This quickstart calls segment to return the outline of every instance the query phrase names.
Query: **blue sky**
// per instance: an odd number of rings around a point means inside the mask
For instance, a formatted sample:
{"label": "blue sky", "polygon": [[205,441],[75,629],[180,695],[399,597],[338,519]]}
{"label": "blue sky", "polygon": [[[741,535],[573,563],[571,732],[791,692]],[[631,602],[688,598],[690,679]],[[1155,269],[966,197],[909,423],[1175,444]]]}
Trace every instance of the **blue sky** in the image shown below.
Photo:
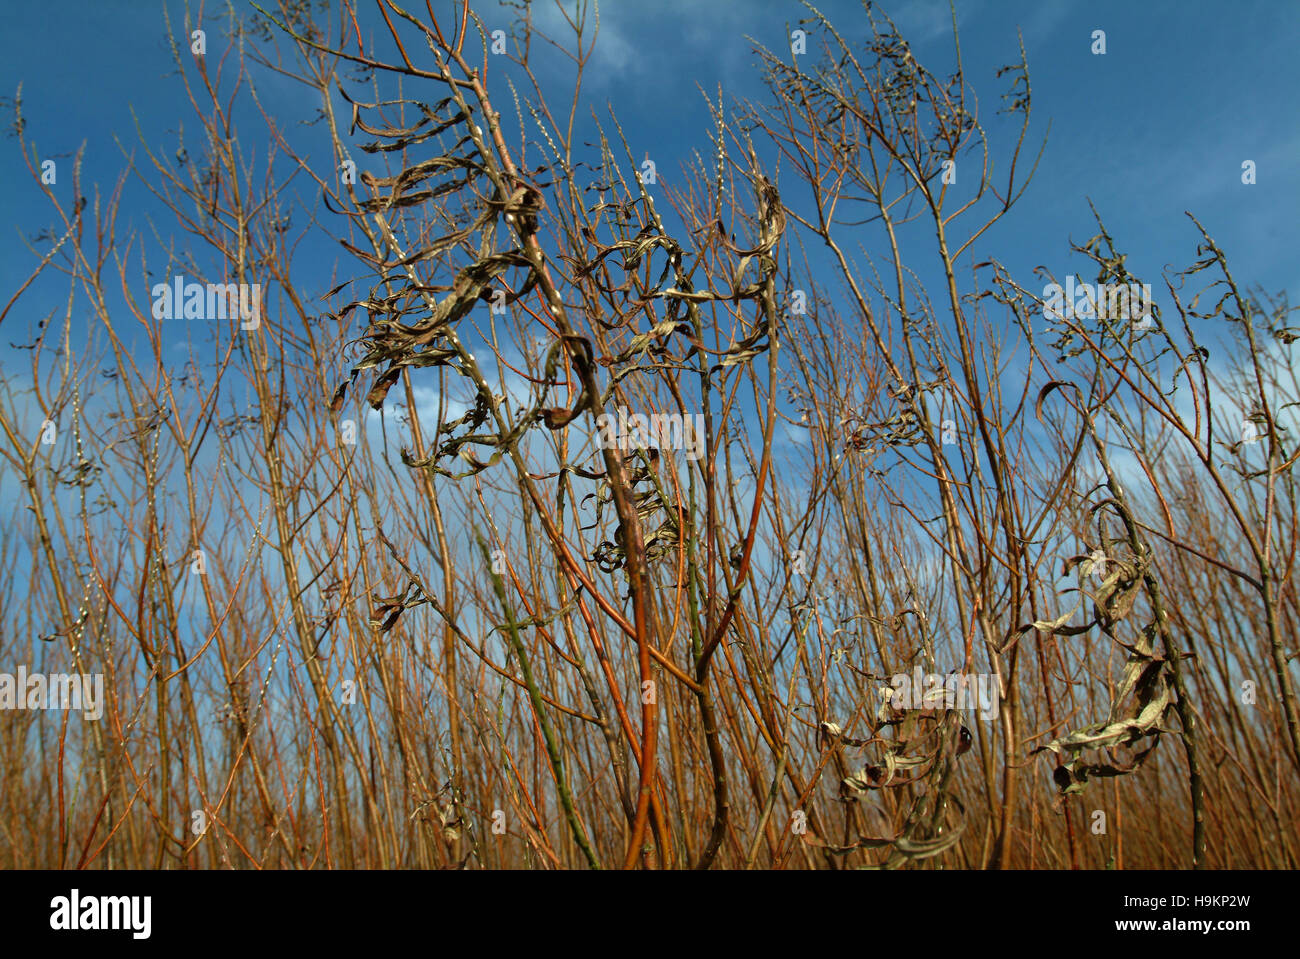
{"label": "blue sky", "polygon": [[[1045,0],[958,0],[957,9],[966,69],[988,116],[1002,87],[992,71],[1015,58],[1018,28],[1023,34],[1033,83],[1036,130],[1053,127],[1034,185],[1008,223],[988,237],[989,249],[1014,268],[1046,261],[1064,272],[1067,240],[1092,235],[1085,197],[1091,197],[1113,232],[1132,253],[1131,266],[1151,277],[1166,263],[1188,263],[1195,241],[1182,211],[1193,210],[1230,257],[1242,280],[1274,290],[1296,286],[1295,224],[1300,205],[1300,124],[1295,123],[1300,63],[1293,50],[1300,35],[1300,4],[1278,0],[1242,0],[1232,3]],[[190,111],[169,56],[163,19],[165,6],[179,35],[184,6],[147,0],[62,0],[51,5],[4,4],[0,9],[5,56],[0,62],[0,95],[11,96],[21,81],[30,138],[44,157],[71,153],[86,141],[85,179],[109,187],[125,165],[113,135],[136,147],[134,111],[146,140],[160,149],[171,145]],[[777,49],[789,25],[807,12],[787,0],[659,0],[653,3],[610,0],[601,6],[601,40],[586,90],[592,108],[611,101],[632,139],[662,158],[659,168],[670,177],[675,159],[707,147],[708,115],[696,86],[740,97],[759,92],[745,33]],[[0,286],[12,292],[33,264],[18,234],[31,235],[51,221],[45,200],[30,182],[13,138],[0,143],[2,235]],[[948,4],[938,0],[884,3],[923,61],[939,72],[951,58]],[[283,81],[262,80],[268,107],[307,117],[316,107],[305,92]],[[859,4],[828,0],[819,7],[850,36],[862,17]],[[124,211],[138,227],[153,210],[147,198],[129,190]],[[1249,188],[1240,182],[1241,161],[1256,161],[1259,181]],[[1090,54],[1092,30],[1106,30],[1107,55]],[[547,0],[537,3],[539,21],[555,22]],[[486,21],[493,22],[495,5],[477,4]],[[209,5],[210,29],[219,29],[216,5]],[[70,194],[71,177],[63,176],[58,189]]]}
{"label": "blue sky", "polygon": [[[995,116],[1006,81],[995,78],[997,68],[1015,60],[1023,36],[1035,98],[1025,165],[1047,132],[1047,145],[1033,181],[1017,207],[975,244],[972,262],[996,256],[1031,291],[1040,264],[1057,277],[1088,267],[1068,249],[1096,232],[1087,204],[1090,198],[1129,259],[1128,268],[1153,285],[1157,304],[1165,302],[1161,270],[1188,266],[1198,238],[1184,211],[1192,210],[1224,249],[1241,285],[1274,292],[1296,288],[1296,215],[1300,210],[1300,126],[1294,122],[1300,72],[1292,43],[1300,34],[1300,4],[1275,0],[1223,3],[1048,0],[958,0],[957,13],[965,69],[996,151],[1017,130],[1012,118]],[[0,96],[12,97],[21,82],[28,136],[40,159],[56,158],[60,173],[56,194],[71,201],[71,156],[84,144],[83,192],[109,191],[125,168],[124,148],[149,170],[142,142],[163,158],[173,157],[182,138],[197,153],[196,124],[169,46],[185,39],[183,3],[97,0],[62,3],[56,31],[43,11],[17,3],[0,8],[0,35],[9,40],[0,68]],[[581,139],[593,140],[590,116],[615,109],[635,156],[652,155],[667,187],[696,151],[707,155],[712,126],[702,92],[734,99],[763,95],[749,37],[777,51],[808,10],[788,0],[734,0],[723,2],[609,0],[600,6],[600,34],[578,113]],[[5,300],[29,274],[36,259],[23,241],[54,223],[47,201],[29,176],[14,138],[0,141],[0,167],[6,186],[0,204],[0,286]],[[884,5],[923,63],[942,76],[953,67],[951,13],[945,0],[911,0]],[[16,385],[30,378],[27,353],[8,346],[28,341],[37,321],[66,303],[67,285],[51,272],[27,293],[0,330],[0,366]],[[257,75],[259,97],[290,139],[318,159],[322,130],[300,124],[320,107],[312,92],[281,77]],[[127,177],[120,227],[186,246],[173,218],[133,177]],[[332,269],[357,270],[333,242],[307,235],[294,268],[299,288],[314,296],[337,284]],[[834,0],[819,6],[848,38],[866,36],[860,4]],[[562,58],[539,46],[534,58],[544,81],[564,93],[570,75]],[[933,266],[931,234],[920,230],[904,240],[904,252],[925,271]],[[193,346],[202,358],[205,330],[177,328],[174,355],[178,369]],[[362,5],[363,33],[389,47],[373,9]],[[537,0],[535,16],[544,28],[562,26],[551,0]],[[245,106],[248,151],[265,135],[264,125]],[[204,23],[220,49],[223,9],[210,5]],[[475,4],[489,28],[506,21],[493,2]],[[1106,31],[1106,55],[1092,54],[1093,30]],[[1241,163],[1255,161],[1257,184],[1241,183]],[[80,310],[72,316],[73,341],[86,342]],[[145,246],[155,271],[165,262],[156,243]],[[295,199],[317,209],[319,197],[308,188]],[[418,396],[433,406],[436,394],[421,384]],[[780,438],[799,443],[799,432],[783,426]],[[232,411],[246,398],[230,395]]]}
{"label": "blue sky", "polygon": [[[1192,0],[958,0],[957,11],[965,70],[995,144],[1013,125],[993,117],[1004,85],[994,72],[1018,57],[1018,34],[1023,37],[1035,96],[1030,157],[1050,123],[1050,137],[1033,183],[1012,214],[985,235],[973,251],[976,260],[995,255],[1031,290],[1034,266],[1045,265],[1058,276],[1086,266],[1068,248],[1096,232],[1087,203],[1090,198],[1125,251],[1130,269],[1154,285],[1161,301],[1161,269],[1186,267],[1194,260],[1197,235],[1183,211],[1193,211],[1225,251],[1240,283],[1272,292],[1297,289],[1297,215],[1300,211],[1300,124],[1295,123],[1300,80],[1300,3],[1269,0],[1205,3]],[[172,40],[182,42],[183,4],[150,0],[61,0],[40,6],[9,1],[0,6],[0,96],[12,97],[21,83],[29,144],[59,163],[58,196],[72,201],[71,156],[84,145],[83,192],[110,191],[126,166],[121,146],[147,164],[140,139],[162,157],[173,157],[183,128],[195,153],[192,110],[170,55],[163,10],[172,17]],[[614,106],[635,155],[651,154],[666,185],[697,150],[707,154],[712,128],[701,91],[736,98],[762,95],[747,35],[777,51],[787,45],[789,30],[807,11],[788,0],[611,0],[601,6],[602,31],[579,116]],[[55,222],[12,139],[0,139],[0,303],[26,279],[37,260],[24,241]],[[940,76],[952,70],[949,4],[935,0],[884,3],[921,61]],[[0,369],[16,389],[26,383],[28,355],[8,345],[28,341],[38,319],[66,303],[67,287],[53,276],[26,296],[0,327]],[[291,137],[320,142],[319,131],[297,125],[319,107],[310,92],[279,77],[258,77],[261,100]],[[133,179],[126,186],[120,228],[150,234],[152,223],[183,245],[172,216]],[[309,244],[297,267],[300,287],[315,296],[337,284],[331,268],[357,269],[332,243]],[[860,5],[826,0],[818,5],[850,38],[864,37]],[[1248,159],[1257,165],[1257,184],[1241,183],[1241,164]],[[475,4],[489,26],[501,21],[494,3]],[[362,25],[367,38],[383,36],[372,9]],[[1092,33],[1106,31],[1107,54],[1091,54]],[[17,487],[0,484],[0,502],[10,509]],[[538,0],[539,20],[555,24],[548,0]],[[564,67],[544,71],[563,90]],[[216,16],[204,25],[215,35],[222,25]],[[150,246],[151,265],[163,262],[156,246]],[[73,342],[85,317],[74,313]],[[251,149],[265,130],[253,124]]]}
{"label": "blue sky", "polygon": [[[1015,61],[1022,35],[1035,96],[1028,157],[1051,125],[1047,145],[1033,182],[1013,213],[982,237],[972,252],[976,260],[996,255],[1027,288],[1034,289],[1033,267],[1044,265],[1058,277],[1087,266],[1068,249],[1096,232],[1087,204],[1090,198],[1129,257],[1128,266],[1162,293],[1161,269],[1186,267],[1194,260],[1197,235],[1183,211],[1192,210],[1226,252],[1240,284],[1273,292],[1297,288],[1296,215],[1300,210],[1300,125],[1295,123],[1300,63],[1293,49],[1300,32],[1300,4],[1273,0],[1227,3],[1046,0],[958,0],[964,67],[995,146],[1016,129],[1013,120],[994,116],[1007,82],[994,77],[998,67]],[[11,3],[0,8],[0,31],[7,55],[0,61],[0,96],[12,97],[21,82],[29,143],[59,162],[58,196],[72,199],[71,155],[85,143],[83,192],[111,190],[127,164],[117,140],[147,166],[141,139],[161,157],[172,157],[183,129],[192,152],[198,152],[192,110],[171,57],[163,11],[172,17],[171,41],[183,42],[184,6],[177,2],[94,0],[41,8]],[[701,90],[730,99],[763,94],[748,36],[778,51],[806,9],[786,0],[609,2],[600,7],[601,35],[584,90],[580,121],[614,106],[635,156],[652,155],[667,186],[696,150],[707,155],[712,128]],[[7,297],[29,274],[36,260],[23,241],[54,222],[12,139],[1,140],[0,288]],[[949,6],[940,0],[884,3],[923,64],[943,76],[954,66]],[[0,360],[13,385],[22,385],[28,357],[7,344],[26,341],[39,318],[66,303],[67,286],[52,276],[11,311],[0,332]],[[311,92],[281,77],[258,75],[260,100],[294,141],[322,143],[319,129],[300,125],[319,108]],[[295,266],[300,287],[315,296],[338,283],[332,268],[357,269],[332,242],[307,240]],[[186,243],[172,216],[132,178],[126,185],[120,228],[150,234],[154,225],[179,245]],[[866,34],[860,4],[829,0],[819,6],[847,37],[860,41]],[[566,70],[561,59],[537,50],[544,80],[564,91]],[[385,36],[372,8],[364,8],[361,25],[366,38]],[[210,5],[206,25],[220,50],[221,9]],[[505,21],[492,2],[475,5],[489,27]],[[558,24],[549,0],[537,0],[539,24]],[[1241,164],[1248,159],[1257,165],[1257,184],[1241,183]],[[1105,30],[1107,53],[1094,56],[1092,33]],[[256,121],[244,149],[254,150],[265,129]],[[165,261],[150,239],[151,268]],[[303,189],[298,199],[314,204],[314,190]],[[203,333],[178,329],[178,339]]]}

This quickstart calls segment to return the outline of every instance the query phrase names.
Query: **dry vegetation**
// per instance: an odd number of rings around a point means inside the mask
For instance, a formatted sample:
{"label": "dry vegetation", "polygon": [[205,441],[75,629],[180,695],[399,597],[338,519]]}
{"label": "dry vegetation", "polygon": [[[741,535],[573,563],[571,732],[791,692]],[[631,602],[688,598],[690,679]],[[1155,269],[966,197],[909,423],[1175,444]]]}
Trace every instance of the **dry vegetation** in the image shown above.
{"label": "dry vegetation", "polygon": [[[8,867],[883,868],[1295,868],[1299,863],[1295,441],[1288,408],[1300,399],[1287,303],[1243,292],[1209,234],[1188,218],[1189,265],[1153,284],[1163,308],[1148,327],[1097,319],[1044,321],[1041,298],[978,250],[980,236],[1021,197],[1036,164],[1024,55],[997,76],[999,114],[976,103],[975,79],[931,74],[875,8],[838,30],[809,10],[807,54],[754,47],[767,93],[755,102],[711,102],[715,132],[686,164],[658,156],[656,182],[642,181],[644,146],[581,92],[597,19],[585,5],[567,35],[543,41],[519,6],[505,55],[467,4],[408,10],[386,0],[328,13],[300,0],[279,0],[248,24],[209,18],[207,54],[174,51],[193,108],[180,154],[141,143],[113,189],[42,186],[34,118],[18,118],[19,140],[53,223],[33,244],[33,286],[3,296],[3,331],[31,365],[0,383],[1,668],[104,673],[108,700],[99,723],[60,710],[0,712],[0,864]],[[153,319],[149,288],[174,277],[262,285],[262,325]],[[993,675],[1002,693],[995,720],[970,710],[897,708],[881,695],[891,676],[916,669]],[[600,446],[596,418],[618,410],[703,417],[704,455]],[[266,112],[258,82],[290,76],[322,105],[315,124]],[[1102,282],[1137,282],[1099,216],[1097,237],[1076,248]],[[133,219],[121,203],[127,181],[145,185],[175,221]],[[962,164],[961,191],[942,178],[951,158]],[[556,90],[557,59],[577,84]]]}

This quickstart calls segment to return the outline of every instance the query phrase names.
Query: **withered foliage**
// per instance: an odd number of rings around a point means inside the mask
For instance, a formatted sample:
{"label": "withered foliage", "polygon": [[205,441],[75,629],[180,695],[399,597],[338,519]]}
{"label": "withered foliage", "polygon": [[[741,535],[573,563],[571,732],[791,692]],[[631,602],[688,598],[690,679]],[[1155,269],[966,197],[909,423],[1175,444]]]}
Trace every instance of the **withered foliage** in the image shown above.
{"label": "withered foliage", "polygon": [[[1195,218],[1193,265],[1164,275],[1149,317],[1044,313],[1044,298],[986,250],[1043,156],[1024,49],[989,77],[967,77],[955,33],[950,72],[932,73],[878,6],[839,26],[808,5],[799,48],[750,41],[764,92],[739,103],[706,92],[679,115],[708,118],[692,154],[676,158],[585,93],[600,16],[594,3],[425,6],[278,0],[227,39],[235,58],[175,56],[200,128],[129,169],[172,211],[188,246],[127,227],[119,191],[86,204],[78,158],[70,203],[44,185],[56,222],[36,239],[34,274],[0,311],[30,375],[6,377],[0,395],[0,480],[19,497],[0,542],[4,586],[0,660],[106,674],[105,722],[63,725],[26,711],[2,714],[0,812],[11,865],[341,868],[917,868],[1295,866],[1300,862],[1300,720],[1294,687],[1297,650],[1294,309],[1239,287],[1224,252]],[[142,291],[177,274],[263,286],[265,313],[251,331],[229,317],[187,331],[154,318]],[[1096,234],[1071,248],[1098,287],[1142,286],[1098,213]],[[260,83],[290,76],[319,98],[320,114],[289,136]],[[30,319],[18,317],[61,271],[72,284]],[[255,150],[251,105],[265,113],[266,162]],[[923,674],[939,684],[918,700],[899,681]],[[20,111],[13,126],[39,185]],[[976,79],[1002,95],[981,112]],[[573,70],[560,90],[551,58]]]}

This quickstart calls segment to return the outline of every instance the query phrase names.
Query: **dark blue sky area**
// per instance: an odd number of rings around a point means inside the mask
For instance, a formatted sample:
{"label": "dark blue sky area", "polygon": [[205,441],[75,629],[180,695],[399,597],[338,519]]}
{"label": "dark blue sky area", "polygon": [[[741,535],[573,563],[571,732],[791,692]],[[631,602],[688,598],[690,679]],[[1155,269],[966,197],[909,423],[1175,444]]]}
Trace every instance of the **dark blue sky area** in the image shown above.
{"label": "dark blue sky area", "polygon": [[[980,116],[995,137],[1014,128],[1010,120],[993,116],[1006,81],[994,79],[996,68],[1017,59],[1017,29],[1023,35],[1033,87],[1032,155],[1051,121],[1047,148],[1030,190],[1010,217],[983,238],[975,256],[996,255],[1031,289],[1033,266],[1043,263],[1058,276],[1083,265],[1067,249],[1095,232],[1086,201],[1090,197],[1129,256],[1129,268],[1159,288],[1164,266],[1185,267],[1195,259],[1196,234],[1183,211],[1192,210],[1227,253],[1239,282],[1274,292],[1296,287],[1296,223],[1300,205],[1300,126],[1295,121],[1299,74],[1300,4],[1278,0],[1240,0],[1232,3],[1041,0],[959,0],[957,9],[966,77],[980,97]],[[29,4],[6,1],[0,9],[0,95],[11,97],[21,82],[29,141],[43,158],[59,159],[58,195],[71,198],[70,156],[85,142],[84,192],[111,188],[126,164],[114,135],[144,163],[140,137],[163,157],[173,156],[182,127],[194,148],[199,130],[170,56],[163,11],[171,14],[173,38],[183,40],[183,4],[118,0]],[[649,152],[666,184],[694,151],[708,151],[709,115],[700,90],[741,98],[762,94],[747,34],[777,51],[806,9],[786,0],[612,2],[600,7],[601,35],[586,84],[582,118],[613,104],[636,156]],[[8,296],[30,273],[35,259],[21,240],[52,224],[52,214],[11,138],[0,142],[1,286]],[[953,66],[949,9],[944,1],[884,3],[924,64],[942,76]],[[280,78],[259,76],[261,101],[291,135],[319,109],[312,91]],[[181,246],[175,223],[137,183],[127,187],[119,228],[150,232],[152,218]],[[819,7],[858,43],[866,36],[860,4],[829,0]],[[12,341],[47,307],[24,303],[26,310],[12,312],[1,340]],[[214,50],[223,46],[223,8],[209,4],[205,20]],[[539,46],[536,60],[563,89],[564,62]],[[373,8],[364,7],[363,31],[367,38],[387,36]],[[505,21],[493,3],[475,4],[489,27]],[[537,0],[538,23],[559,23],[549,1]],[[1107,54],[1091,54],[1092,31],[1106,30]],[[1241,184],[1242,162],[1256,163],[1258,184]],[[321,292],[332,285],[328,262],[319,267]],[[250,138],[266,136],[259,120]]]}

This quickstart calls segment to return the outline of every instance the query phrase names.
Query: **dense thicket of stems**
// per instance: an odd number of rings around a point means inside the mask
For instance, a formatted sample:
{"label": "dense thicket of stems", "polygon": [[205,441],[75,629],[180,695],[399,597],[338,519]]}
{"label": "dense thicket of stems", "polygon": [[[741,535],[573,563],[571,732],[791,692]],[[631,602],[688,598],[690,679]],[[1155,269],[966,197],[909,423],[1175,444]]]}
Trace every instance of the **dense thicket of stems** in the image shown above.
{"label": "dense thicket of stems", "polygon": [[[104,673],[107,700],[99,723],[65,711],[0,710],[0,864],[7,866],[585,868],[1274,867],[1300,863],[1300,718],[1296,698],[1296,371],[1289,304],[1244,291],[1206,228],[1189,217],[1192,266],[1165,276],[1150,320],[1044,317],[1042,298],[983,253],[982,237],[1021,197],[1037,164],[1025,52],[993,79],[1007,90],[995,137],[960,64],[944,79],[919,64],[890,21],[873,8],[843,33],[809,7],[806,54],[754,46],[767,94],[751,103],[708,102],[715,128],[689,164],[638,155],[614,112],[587,114],[582,89],[599,21],[585,1],[565,12],[567,35],[543,38],[524,3],[504,39],[463,3],[410,11],[387,0],[326,14],[303,0],[278,0],[194,57],[179,40],[174,53],[193,108],[187,154],[142,143],[111,191],[43,185],[33,120],[18,120],[21,148],[54,219],[32,245],[34,282],[6,297],[0,324],[28,355],[0,384],[1,671]],[[260,325],[155,319],[147,291],[179,274],[203,283],[260,284]],[[883,693],[895,675],[986,675],[998,709],[915,708]],[[687,425],[673,450],[600,441],[621,414]],[[1098,235],[1074,250],[1101,284],[1139,283],[1098,215]],[[258,84],[287,76],[320,100],[314,125],[267,112]],[[176,220],[137,233],[120,217],[126,183],[140,183]],[[556,88],[556,57],[577,79]]]}

